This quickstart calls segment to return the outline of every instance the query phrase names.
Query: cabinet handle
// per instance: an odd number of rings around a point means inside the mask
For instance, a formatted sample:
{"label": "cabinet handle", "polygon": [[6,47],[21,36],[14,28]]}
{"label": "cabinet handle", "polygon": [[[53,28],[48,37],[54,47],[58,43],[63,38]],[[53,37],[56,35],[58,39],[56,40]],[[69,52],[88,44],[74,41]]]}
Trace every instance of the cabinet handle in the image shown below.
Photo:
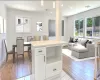
{"label": "cabinet handle", "polygon": [[53,71],[56,71],[58,69],[53,69]]}
{"label": "cabinet handle", "polygon": [[37,51],[40,52],[42,52],[42,50]]}
{"label": "cabinet handle", "polygon": [[45,55],[44,57],[44,63],[45,61]]}

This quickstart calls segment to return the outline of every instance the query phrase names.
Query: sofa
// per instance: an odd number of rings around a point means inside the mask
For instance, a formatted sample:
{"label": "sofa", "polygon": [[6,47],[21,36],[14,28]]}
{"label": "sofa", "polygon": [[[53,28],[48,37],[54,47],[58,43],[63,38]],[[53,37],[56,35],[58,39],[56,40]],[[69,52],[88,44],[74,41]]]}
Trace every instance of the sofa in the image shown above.
{"label": "sofa", "polygon": [[68,50],[69,48],[72,52],[72,54],[71,55],[79,59],[87,58],[90,57],[94,57],[95,55],[95,46],[93,40],[91,40],[84,38],[78,38],[77,41],[74,41],[70,42],[69,40],[68,46]]}

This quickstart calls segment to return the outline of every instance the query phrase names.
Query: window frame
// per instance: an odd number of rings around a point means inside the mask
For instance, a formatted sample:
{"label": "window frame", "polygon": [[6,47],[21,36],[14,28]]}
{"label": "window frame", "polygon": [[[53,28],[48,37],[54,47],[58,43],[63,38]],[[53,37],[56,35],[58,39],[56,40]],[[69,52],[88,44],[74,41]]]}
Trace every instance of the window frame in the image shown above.
{"label": "window frame", "polygon": [[[87,24],[87,18],[92,18],[92,19],[94,23],[94,17],[96,17],[100,16],[100,15],[96,15],[96,16],[85,17],[85,37],[88,38],[100,38],[100,37],[95,37],[93,33],[93,28],[94,26],[92,22],[92,36],[90,37],[86,35],[87,33],[86,34]],[[100,33],[99,34],[100,36]]]}
{"label": "window frame", "polygon": [[[98,38],[96,39],[100,38],[100,37],[95,37],[97,36],[94,36],[93,28],[94,30],[94,23],[93,25],[94,21],[94,17],[99,17],[99,15],[95,16],[91,16],[83,18],[75,19],[74,22],[74,30],[73,28],[74,32],[74,37],[81,38],[85,37],[86,38]],[[84,24],[83,28],[84,32],[83,30],[83,37],[81,36],[76,36],[75,33],[75,22],[76,20],[80,20],[83,19],[83,26]],[[88,18],[92,18],[92,36],[87,36],[87,20]],[[99,31],[99,36],[100,36],[100,32]],[[100,23],[100,22],[99,21],[99,23]]]}
{"label": "window frame", "polygon": [[[79,18],[81,19],[75,19],[74,22],[74,37],[83,38],[85,36],[84,33],[85,32],[84,25],[85,21],[84,18]],[[76,29],[75,31],[76,27],[75,21],[76,21],[79,20],[79,28],[80,26],[80,20],[83,20],[83,36],[80,36],[80,32],[79,30],[79,35],[77,36],[75,35]]]}
{"label": "window frame", "polygon": [[88,18],[92,18],[92,22],[93,21],[93,17],[86,17],[85,20],[85,37],[88,38],[93,38],[93,22],[92,25],[92,36],[87,36],[87,20]]}
{"label": "window frame", "polygon": [[[100,18],[99,14],[98,16],[93,17],[93,27],[95,27],[94,24],[94,19],[95,17],[99,17],[100,20]],[[94,36],[94,30],[93,33],[93,38],[100,38],[100,37],[99,37]],[[99,22],[99,30],[100,28],[100,21]],[[99,36],[100,36],[100,30],[99,32]]]}

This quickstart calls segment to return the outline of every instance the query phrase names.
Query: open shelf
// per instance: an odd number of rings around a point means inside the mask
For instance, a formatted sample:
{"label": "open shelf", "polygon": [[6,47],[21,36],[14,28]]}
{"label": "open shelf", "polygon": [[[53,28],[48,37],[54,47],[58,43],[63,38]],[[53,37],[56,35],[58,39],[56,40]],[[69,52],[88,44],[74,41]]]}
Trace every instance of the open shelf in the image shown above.
{"label": "open shelf", "polygon": [[62,59],[61,56],[62,58],[61,54],[62,56],[61,47],[59,46],[55,46],[53,47],[47,47],[46,52],[46,63],[48,64],[59,61]]}
{"label": "open shelf", "polygon": [[59,57],[48,57],[47,60],[47,64],[51,64],[49,63],[60,61],[62,59]]}

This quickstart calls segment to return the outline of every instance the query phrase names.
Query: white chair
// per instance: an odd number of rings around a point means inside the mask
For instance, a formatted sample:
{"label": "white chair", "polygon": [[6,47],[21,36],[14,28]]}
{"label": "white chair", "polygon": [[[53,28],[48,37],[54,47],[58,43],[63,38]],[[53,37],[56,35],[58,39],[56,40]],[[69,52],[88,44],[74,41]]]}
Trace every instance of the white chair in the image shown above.
{"label": "white chair", "polygon": [[17,59],[18,61],[18,56],[21,55],[23,56],[23,62],[24,60],[24,39],[18,39],[16,40],[17,48],[16,46],[17,55]]}
{"label": "white chair", "polygon": [[[28,55],[31,62],[31,55],[32,57],[31,52],[31,46],[29,46],[28,49]],[[32,36],[27,36],[27,42],[33,41],[33,40]]]}
{"label": "white chair", "polygon": [[22,39],[22,37],[18,37],[15,39]]}
{"label": "white chair", "polygon": [[49,40],[48,36],[47,35],[43,35],[43,40]]}
{"label": "white chair", "polygon": [[33,40],[36,41],[40,41],[41,40],[41,36],[34,36]]}
{"label": "white chair", "polygon": [[6,62],[8,60],[8,56],[9,54],[13,54],[13,51],[12,50],[8,52],[7,49],[7,43],[5,39],[3,40],[6,51]]}
{"label": "white chair", "polygon": [[29,42],[33,40],[32,36],[27,36],[27,42]]}

